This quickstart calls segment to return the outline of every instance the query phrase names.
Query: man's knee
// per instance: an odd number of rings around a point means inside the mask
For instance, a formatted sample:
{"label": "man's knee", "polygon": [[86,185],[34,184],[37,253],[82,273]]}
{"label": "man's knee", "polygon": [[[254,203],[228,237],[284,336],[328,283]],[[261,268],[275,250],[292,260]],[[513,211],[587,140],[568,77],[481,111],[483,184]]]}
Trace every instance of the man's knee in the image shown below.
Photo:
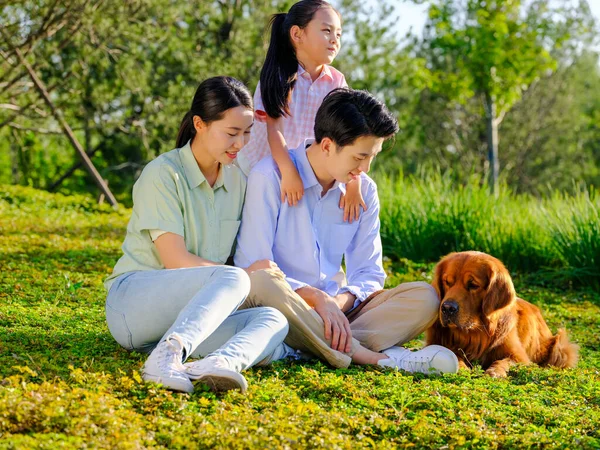
{"label": "man's knee", "polygon": [[429,284],[424,282],[419,282],[417,287],[419,292],[418,299],[421,305],[420,309],[425,317],[435,318],[439,312],[440,300],[436,290]]}
{"label": "man's knee", "polygon": [[247,302],[251,303],[254,306],[276,306],[287,293],[286,290],[286,282],[276,271],[268,270],[260,270],[250,273],[250,279],[251,287]]}

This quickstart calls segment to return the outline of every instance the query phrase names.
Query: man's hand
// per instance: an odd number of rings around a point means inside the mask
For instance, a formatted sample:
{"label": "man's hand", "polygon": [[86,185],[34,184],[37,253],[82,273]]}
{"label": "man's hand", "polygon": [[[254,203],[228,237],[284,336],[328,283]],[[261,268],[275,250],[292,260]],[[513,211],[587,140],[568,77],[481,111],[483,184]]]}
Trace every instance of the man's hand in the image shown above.
{"label": "man's hand", "polygon": [[345,315],[336,301],[336,299],[319,290],[320,294],[316,296],[313,307],[323,320],[324,324],[325,337],[327,340],[331,339],[331,348],[338,351],[347,352],[351,351],[352,339],[350,325]]}

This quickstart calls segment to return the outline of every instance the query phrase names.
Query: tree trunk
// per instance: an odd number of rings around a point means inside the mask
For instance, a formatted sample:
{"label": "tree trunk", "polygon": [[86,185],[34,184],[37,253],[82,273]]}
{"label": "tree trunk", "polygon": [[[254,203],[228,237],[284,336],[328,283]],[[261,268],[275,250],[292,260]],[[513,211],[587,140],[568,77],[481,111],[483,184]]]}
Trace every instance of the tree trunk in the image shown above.
{"label": "tree trunk", "polygon": [[489,180],[491,192],[497,198],[499,191],[499,185],[498,181],[499,175],[498,144],[498,125],[496,105],[495,101],[489,93],[485,93],[485,100],[486,120],[487,128],[487,135],[488,157],[490,165]]}
{"label": "tree trunk", "polygon": [[[25,59],[18,48],[13,48],[14,52],[17,56],[20,63],[24,66],[28,73],[36,88],[50,109],[54,117],[60,125],[64,133],[71,143],[82,160],[84,165],[102,192],[106,197],[111,205],[116,208],[118,206],[118,202],[100,175],[79,142],[76,138],[72,130],[52,101],[43,83],[32,69],[30,64]],[[1,33],[6,39],[5,33]]]}
{"label": "tree trunk", "polygon": [[19,163],[19,146],[18,141],[15,130],[12,130],[13,136],[13,141],[10,145],[11,174],[12,183],[16,185],[21,184],[21,177]]}

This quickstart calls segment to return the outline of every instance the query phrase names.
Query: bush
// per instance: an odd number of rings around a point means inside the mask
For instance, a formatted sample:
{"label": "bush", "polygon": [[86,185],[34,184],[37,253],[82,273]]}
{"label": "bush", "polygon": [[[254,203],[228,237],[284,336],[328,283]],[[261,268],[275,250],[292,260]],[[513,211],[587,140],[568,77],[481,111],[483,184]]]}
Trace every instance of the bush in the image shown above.
{"label": "bush", "polygon": [[542,271],[564,281],[565,277],[576,282],[591,283],[600,277],[600,245],[599,198],[594,192],[584,192],[576,196],[557,195],[546,201],[527,195],[516,195],[503,185],[497,198],[490,195],[487,185],[474,176],[467,185],[456,187],[450,178],[439,174],[428,175],[420,178],[400,174],[395,177],[381,175],[376,177],[381,203],[381,233],[385,255],[397,260],[404,258],[419,262],[434,262],[451,251],[479,250],[493,255],[502,260],[510,269],[529,273]]}

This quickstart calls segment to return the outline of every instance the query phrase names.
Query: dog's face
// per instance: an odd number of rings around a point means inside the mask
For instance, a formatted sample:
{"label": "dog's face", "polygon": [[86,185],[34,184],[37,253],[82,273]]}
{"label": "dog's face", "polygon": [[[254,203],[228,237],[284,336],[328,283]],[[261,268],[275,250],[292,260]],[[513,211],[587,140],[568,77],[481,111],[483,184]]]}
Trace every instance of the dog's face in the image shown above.
{"label": "dog's face", "polygon": [[439,315],[441,325],[445,327],[455,327],[461,330],[484,329],[493,332],[494,326],[493,313],[510,305],[516,300],[514,287],[507,270],[501,262],[492,256],[479,252],[461,252],[448,254],[436,266],[433,285],[438,292],[441,301]]}

